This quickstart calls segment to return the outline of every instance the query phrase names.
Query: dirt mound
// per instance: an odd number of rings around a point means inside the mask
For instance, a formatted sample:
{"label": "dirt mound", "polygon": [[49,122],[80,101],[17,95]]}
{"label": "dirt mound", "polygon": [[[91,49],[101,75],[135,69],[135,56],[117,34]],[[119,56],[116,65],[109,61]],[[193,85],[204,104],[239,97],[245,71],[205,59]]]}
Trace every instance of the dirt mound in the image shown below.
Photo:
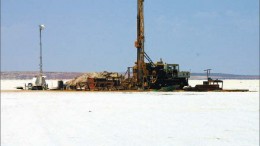
{"label": "dirt mound", "polygon": [[73,79],[66,82],[67,85],[72,86],[76,86],[76,84],[84,82],[88,81],[87,80],[87,78],[108,78],[119,77],[119,74],[116,72],[109,72],[103,71],[105,72],[100,72],[86,73]]}

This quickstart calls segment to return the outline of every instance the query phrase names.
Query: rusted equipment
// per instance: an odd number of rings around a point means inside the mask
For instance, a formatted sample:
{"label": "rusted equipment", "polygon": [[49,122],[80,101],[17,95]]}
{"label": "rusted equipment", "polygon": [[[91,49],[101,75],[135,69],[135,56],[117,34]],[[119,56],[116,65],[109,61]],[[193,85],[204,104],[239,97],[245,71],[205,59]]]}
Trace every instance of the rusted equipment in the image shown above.
{"label": "rusted equipment", "polygon": [[120,78],[88,78],[87,82],[88,90],[92,91],[96,91],[109,90],[109,91],[116,90],[120,90],[121,88],[120,84],[121,80]]}
{"label": "rusted equipment", "polygon": [[143,88],[144,82],[144,64],[145,66],[144,59],[144,44],[145,40],[144,31],[144,9],[143,11],[144,5],[143,7],[144,0],[137,0],[137,40],[135,42],[135,46],[137,49],[137,59],[136,64],[137,64],[135,68],[135,73],[136,85],[142,88]]}
{"label": "rusted equipment", "polygon": [[[223,81],[221,80],[217,80],[219,79],[214,80],[210,77],[210,73],[211,69],[205,69],[207,70],[203,70],[207,72],[206,75],[207,73],[207,81],[203,81],[203,84],[201,85],[197,85],[194,87],[189,87],[185,88],[185,90],[190,91],[218,91],[223,90]],[[221,83],[221,87],[220,85]]]}
{"label": "rusted equipment", "polygon": [[[167,64],[162,61],[156,63],[150,64],[152,63],[145,63],[144,66],[144,71],[142,88],[145,89],[160,89],[164,87],[172,87],[172,89],[181,89],[185,86],[188,86],[188,78],[190,77],[190,73],[188,72],[179,71],[179,65],[177,64]],[[133,67],[133,76],[124,80],[124,87],[131,90],[131,89],[135,89],[140,88],[139,84],[135,81],[137,81],[137,65]]]}
{"label": "rusted equipment", "polygon": [[101,72],[103,73],[99,73],[85,74],[67,82],[67,89],[70,90],[89,90],[94,91],[111,90],[120,90],[124,88],[121,86],[121,82],[123,78],[123,76],[115,72]]}
{"label": "rusted equipment", "polygon": [[[194,90],[197,91],[210,91],[219,90],[223,90],[223,81],[219,80],[215,80],[211,82],[205,81],[204,80],[203,85],[196,85]],[[222,87],[219,86],[219,83],[222,83]]]}
{"label": "rusted equipment", "polygon": [[[137,39],[135,42],[135,46],[137,49],[137,59],[132,71],[132,77],[130,74],[129,66],[128,68],[128,76],[123,82],[123,86],[127,89],[143,89],[141,90],[148,89],[160,89],[163,87],[174,87],[174,89],[182,89],[183,87],[188,85],[188,78],[190,77],[190,73],[188,72],[181,72],[179,69],[179,65],[177,64],[167,64],[165,63],[161,60],[155,64],[145,51],[144,48],[145,39],[144,30],[144,0],[137,0],[137,35]],[[145,58],[148,62],[147,64],[144,60]]]}
{"label": "rusted equipment", "polygon": [[[179,64],[167,64],[161,60],[155,63],[152,60],[144,50],[145,46],[144,23],[144,0],[137,0],[137,39],[135,42],[135,46],[137,49],[137,58],[134,67],[128,67],[125,76],[118,76],[118,72],[116,76],[107,75],[110,73],[105,72],[108,74],[101,76],[83,76],[75,79],[67,83],[69,89],[80,90],[118,90],[120,89],[133,90],[158,89],[164,88],[173,89],[181,89],[185,86],[188,86],[188,80],[190,76],[190,72],[184,71],[180,71]],[[149,62],[145,62],[144,60],[145,59]]]}
{"label": "rusted equipment", "polygon": [[95,79],[93,78],[88,78],[87,81],[88,89],[91,90],[95,90],[96,85],[95,84]]}

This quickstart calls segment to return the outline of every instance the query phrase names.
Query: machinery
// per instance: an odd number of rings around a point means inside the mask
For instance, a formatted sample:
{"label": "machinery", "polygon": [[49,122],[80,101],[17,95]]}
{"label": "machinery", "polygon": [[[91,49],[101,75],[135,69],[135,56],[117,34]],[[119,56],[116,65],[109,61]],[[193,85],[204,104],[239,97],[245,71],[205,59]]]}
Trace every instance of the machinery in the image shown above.
{"label": "machinery", "polygon": [[105,72],[97,73],[87,73],[80,76],[74,79],[67,82],[66,83],[66,89],[69,90],[80,90],[99,91],[110,90],[108,91],[117,90],[121,90],[123,89],[122,85],[121,87],[122,75],[120,75],[116,72],[109,72],[103,71]]}
{"label": "machinery", "polygon": [[[137,59],[133,67],[128,67],[127,71],[123,77],[117,73],[110,73],[106,72],[99,74],[101,75],[93,76],[83,75],[68,82],[67,83],[67,89],[74,90],[134,90],[159,89],[159,90],[166,89],[166,90],[183,89],[184,86],[188,86],[188,79],[190,76],[190,72],[184,72],[179,70],[179,64],[169,64],[165,63],[161,60],[155,63],[152,60],[145,52],[144,47],[145,43],[144,26],[144,0],[137,0],[137,7],[138,11],[137,16],[137,39],[135,42],[135,46],[137,49]],[[143,61],[146,59],[148,62]]]}
{"label": "machinery", "polygon": [[25,86],[25,90],[27,86],[27,89],[32,90],[46,90],[48,89],[48,85],[47,85],[45,80],[46,78],[46,76],[43,76],[43,72],[42,67],[43,66],[42,59],[42,44],[41,37],[42,39],[41,33],[42,35],[42,29],[43,31],[45,27],[43,24],[39,25],[40,37],[40,62],[39,67],[40,65],[40,70],[39,75],[38,75],[32,79],[32,83],[28,83],[28,84],[29,85]]}
{"label": "machinery", "polygon": [[[134,67],[128,67],[128,69],[126,73],[128,75],[127,79],[123,82],[123,85],[128,89],[160,89],[164,87],[172,87],[175,89],[181,89],[185,86],[188,86],[188,79],[190,76],[190,72],[181,72],[179,69],[179,65],[177,64],[167,64],[162,61],[162,58],[159,62],[155,63],[151,60],[149,56],[145,53],[144,48],[145,39],[144,32],[144,0],[137,0],[137,7],[138,11],[137,16],[137,39],[135,43],[135,47],[137,48],[137,60]],[[144,59],[148,60],[148,63],[145,62]],[[131,75],[130,71],[131,73],[132,71],[132,77]]]}
{"label": "machinery", "polygon": [[[211,69],[207,69],[203,71],[206,71],[207,75],[207,81],[203,81],[203,84],[199,84],[194,87],[185,87],[184,90],[187,91],[218,91],[223,90],[223,81],[218,79],[214,80],[210,77],[210,73]],[[243,91],[245,90],[241,90],[239,91]],[[221,83],[221,87],[220,85]]]}
{"label": "machinery", "polygon": [[27,83],[29,84],[26,86],[25,85],[25,89],[32,90],[47,90],[48,88],[48,86],[45,80],[46,76],[39,75],[33,78],[31,83]]}

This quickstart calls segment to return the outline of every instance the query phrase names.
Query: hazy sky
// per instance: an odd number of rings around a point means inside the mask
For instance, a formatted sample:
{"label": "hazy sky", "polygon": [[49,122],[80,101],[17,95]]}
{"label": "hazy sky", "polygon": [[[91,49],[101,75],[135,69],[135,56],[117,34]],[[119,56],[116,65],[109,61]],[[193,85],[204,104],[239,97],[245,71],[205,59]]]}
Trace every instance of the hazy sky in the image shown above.
{"label": "hazy sky", "polygon": [[[46,28],[42,33],[43,49],[43,71],[70,71],[74,72],[109,71],[125,71],[128,66],[133,66],[136,59],[136,49],[133,44],[136,39],[136,26],[137,0],[36,0],[2,0],[1,9],[1,71],[39,71],[39,24],[45,24]],[[203,72],[204,69],[211,68],[215,72],[239,74],[259,74],[259,0],[145,0],[145,31],[146,37],[145,50],[155,63],[161,58],[168,63],[179,63],[181,69],[194,72]]]}

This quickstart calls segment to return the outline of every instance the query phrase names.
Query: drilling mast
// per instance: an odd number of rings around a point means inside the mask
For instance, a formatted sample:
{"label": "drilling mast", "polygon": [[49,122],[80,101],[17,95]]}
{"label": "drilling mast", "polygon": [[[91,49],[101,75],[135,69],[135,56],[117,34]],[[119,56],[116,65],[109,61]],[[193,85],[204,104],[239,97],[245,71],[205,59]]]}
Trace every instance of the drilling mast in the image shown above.
{"label": "drilling mast", "polygon": [[135,43],[135,47],[137,48],[137,85],[142,87],[144,82],[144,43],[145,39],[144,34],[144,10],[143,12],[144,7],[143,6],[144,0],[137,0],[137,12],[138,10],[137,17],[137,39]]}
{"label": "drilling mast", "polygon": [[[153,62],[149,56],[145,53],[144,46],[145,41],[144,26],[144,0],[137,0],[137,39],[135,42],[135,46],[137,49],[137,59],[134,66],[132,67],[133,71],[132,69],[133,76],[131,78],[130,72],[130,68],[127,69],[128,76],[127,80],[124,80],[123,85],[125,89],[140,89],[144,90],[149,89],[160,89],[164,88],[171,89],[181,89],[185,86],[188,86],[188,78],[190,77],[190,73],[189,72],[181,71],[179,69],[179,64],[171,64],[165,63],[161,60],[155,63]],[[143,60],[145,59],[148,61],[147,63]]]}

